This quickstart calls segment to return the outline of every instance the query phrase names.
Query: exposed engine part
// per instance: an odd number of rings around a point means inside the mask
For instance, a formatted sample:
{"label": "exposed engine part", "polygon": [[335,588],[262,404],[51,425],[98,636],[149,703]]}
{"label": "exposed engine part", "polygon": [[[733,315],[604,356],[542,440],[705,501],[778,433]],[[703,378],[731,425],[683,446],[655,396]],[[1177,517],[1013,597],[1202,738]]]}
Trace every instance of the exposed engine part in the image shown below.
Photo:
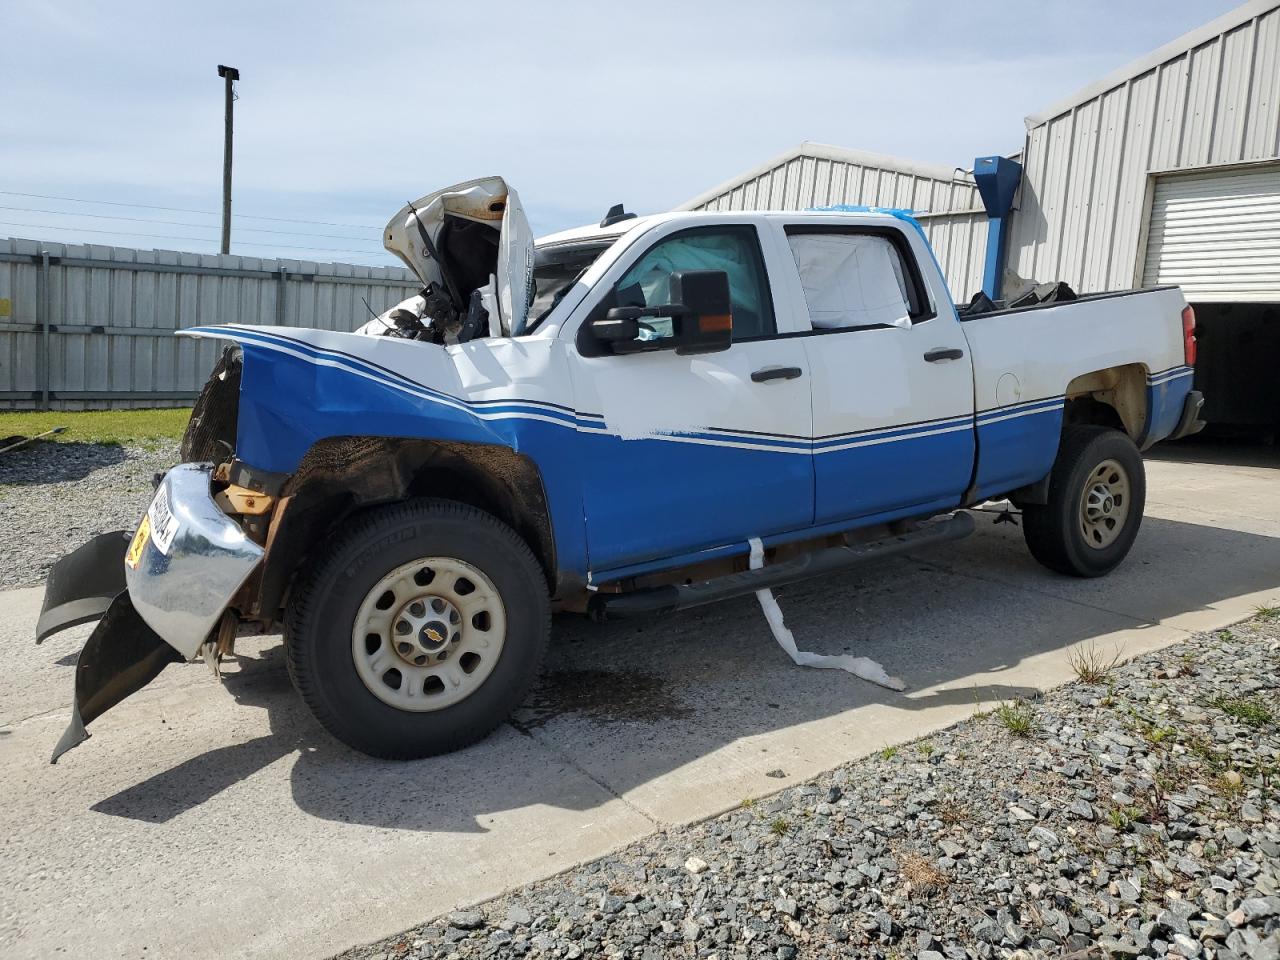
{"label": "exposed engine part", "polygon": [[488,312],[483,305],[483,294],[478,288],[470,292],[465,318],[461,317],[448,293],[433,281],[421,293],[402,302],[377,318],[383,328],[380,335],[440,344],[466,342],[488,331]]}

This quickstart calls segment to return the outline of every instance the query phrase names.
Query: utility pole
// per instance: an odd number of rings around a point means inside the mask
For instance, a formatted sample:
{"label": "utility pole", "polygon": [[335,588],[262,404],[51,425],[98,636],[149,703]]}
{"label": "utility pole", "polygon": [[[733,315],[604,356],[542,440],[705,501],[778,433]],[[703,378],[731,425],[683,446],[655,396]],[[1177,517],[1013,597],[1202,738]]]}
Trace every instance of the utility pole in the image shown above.
{"label": "utility pole", "polygon": [[225,80],[225,126],[223,168],[223,188],[221,253],[227,255],[230,251],[232,171],[233,130],[233,105],[235,98],[233,84],[241,78],[237,68],[217,65],[218,76]]}

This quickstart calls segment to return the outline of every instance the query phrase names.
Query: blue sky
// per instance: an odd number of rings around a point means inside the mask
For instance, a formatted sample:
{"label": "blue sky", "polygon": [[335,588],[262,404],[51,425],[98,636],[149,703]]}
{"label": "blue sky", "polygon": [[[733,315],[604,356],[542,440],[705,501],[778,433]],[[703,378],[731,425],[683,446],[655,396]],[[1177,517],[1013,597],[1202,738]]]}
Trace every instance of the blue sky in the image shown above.
{"label": "blue sky", "polygon": [[[7,38],[0,64],[0,235],[212,252],[218,247],[223,90],[215,66],[226,62],[241,69],[236,123],[234,253],[372,263],[395,262],[380,248],[378,228],[406,200],[455,181],[498,172],[516,186],[539,234],[597,219],[615,201],[641,213],[667,209],[806,139],[967,168],[975,155],[1018,150],[1024,137],[1022,118],[1235,6],[1230,0],[1081,0],[966,3],[933,0],[597,2],[381,3],[65,3],[0,1],[0,33]],[[91,204],[48,197],[73,198],[150,206]]]}

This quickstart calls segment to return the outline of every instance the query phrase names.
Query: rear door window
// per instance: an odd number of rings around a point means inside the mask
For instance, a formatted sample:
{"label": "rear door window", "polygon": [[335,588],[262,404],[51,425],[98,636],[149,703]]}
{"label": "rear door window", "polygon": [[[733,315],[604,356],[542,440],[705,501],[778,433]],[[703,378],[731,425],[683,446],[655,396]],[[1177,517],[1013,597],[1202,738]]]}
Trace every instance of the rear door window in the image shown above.
{"label": "rear door window", "polygon": [[886,236],[874,233],[794,232],[788,230],[788,241],[798,269],[813,329],[820,330],[891,326],[908,327],[918,313],[912,279],[899,247]]}

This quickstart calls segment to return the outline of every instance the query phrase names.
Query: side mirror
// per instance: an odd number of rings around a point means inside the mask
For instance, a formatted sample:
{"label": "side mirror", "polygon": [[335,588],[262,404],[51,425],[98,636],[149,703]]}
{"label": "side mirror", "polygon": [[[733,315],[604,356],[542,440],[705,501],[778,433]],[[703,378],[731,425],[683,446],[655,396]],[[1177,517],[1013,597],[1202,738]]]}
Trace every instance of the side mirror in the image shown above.
{"label": "side mirror", "polygon": [[722,351],[730,347],[732,340],[732,310],[727,273],[723,271],[700,270],[673,272],[670,278],[671,300],[683,308],[683,312],[675,320],[677,354],[696,354]]}
{"label": "side mirror", "polygon": [[[669,276],[671,304],[646,307],[613,307],[589,323],[590,335],[614,354],[642,352],[674,348],[681,355],[714,352],[728,349],[732,340],[732,317],[727,274],[723,271],[676,271]],[[656,335],[655,326],[644,319],[668,320],[670,332]],[[642,329],[648,334],[641,339]]]}

